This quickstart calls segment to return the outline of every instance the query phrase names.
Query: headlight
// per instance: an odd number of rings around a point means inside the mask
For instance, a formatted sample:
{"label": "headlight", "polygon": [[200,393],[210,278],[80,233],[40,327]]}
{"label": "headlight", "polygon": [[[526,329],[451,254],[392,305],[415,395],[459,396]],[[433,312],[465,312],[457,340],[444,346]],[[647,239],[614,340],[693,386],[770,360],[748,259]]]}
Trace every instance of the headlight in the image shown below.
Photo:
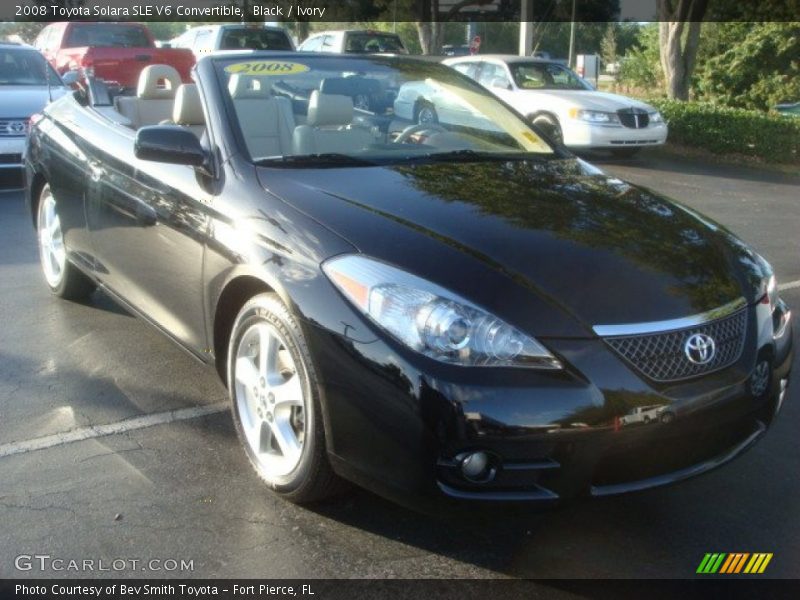
{"label": "headlight", "polygon": [[436,360],[462,366],[524,367],[546,369],[561,369],[561,363],[536,340],[459,296],[432,283],[376,260],[356,255],[347,255],[327,261],[322,268],[334,285],[364,314],[386,331],[410,348]]}
{"label": "headlight", "polygon": [[615,124],[619,123],[619,119],[617,113],[610,112],[587,110],[572,108],[569,112],[570,117],[591,123],[604,124]]}
{"label": "headlight", "polygon": [[648,113],[648,115],[650,123],[661,123],[663,122],[663,118],[661,114],[660,113],[656,111],[657,112],[652,112]]}
{"label": "headlight", "polygon": [[757,260],[760,265],[762,273],[762,278],[760,286],[759,295],[762,303],[770,305],[771,312],[774,311],[778,298],[777,281],[772,267],[768,261],[761,256],[757,254]]}

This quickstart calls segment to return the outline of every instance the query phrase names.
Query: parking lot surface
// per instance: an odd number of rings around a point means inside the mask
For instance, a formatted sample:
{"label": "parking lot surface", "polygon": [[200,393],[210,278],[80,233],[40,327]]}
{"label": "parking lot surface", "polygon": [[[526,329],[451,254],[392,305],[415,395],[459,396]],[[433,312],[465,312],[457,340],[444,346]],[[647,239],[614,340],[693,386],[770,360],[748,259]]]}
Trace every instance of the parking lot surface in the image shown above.
{"label": "parking lot surface", "polygon": [[[159,334],[96,292],[90,306],[60,301],[50,297],[39,270],[35,237],[19,191],[0,193],[0,561],[0,577],[106,576],[187,577],[390,577],[421,578],[528,577],[533,578],[692,577],[705,552],[774,552],[766,577],[797,577],[800,560],[800,446],[797,433],[800,393],[795,384],[773,429],[753,450],[731,464],[708,475],[676,486],[628,496],[579,502],[554,510],[509,515],[489,508],[455,518],[424,516],[357,489],[333,504],[304,509],[282,501],[260,485],[238,443],[225,403],[226,393],[213,371],[203,367]],[[731,228],[773,262],[789,306],[800,307],[800,179],[743,168],[715,166],[646,154],[630,162],[590,158],[609,173],[674,197]],[[38,554],[65,559],[126,560],[131,566],[117,572],[21,571],[15,567],[16,556]],[[163,571],[167,560],[191,561],[191,570]]]}

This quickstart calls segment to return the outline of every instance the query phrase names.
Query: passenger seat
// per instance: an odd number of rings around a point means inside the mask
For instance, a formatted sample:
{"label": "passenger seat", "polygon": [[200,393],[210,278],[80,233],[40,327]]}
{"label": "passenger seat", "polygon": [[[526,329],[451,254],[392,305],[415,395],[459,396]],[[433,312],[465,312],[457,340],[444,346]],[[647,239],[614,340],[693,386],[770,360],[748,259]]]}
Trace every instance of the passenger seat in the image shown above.
{"label": "passenger seat", "polygon": [[309,102],[307,123],[295,128],[292,141],[293,153],[299,155],[329,153],[343,153],[356,152],[367,148],[374,140],[373,136],[368,130],[352,126],[354,111],[352,98],[344,95],[324,94],[315,89],[311,94]]}
{"label": "passenger seat", "polygon": [[201,140],[205,131],[205,118],[197,85],[193,84],[183,84],[178,87],[174,102],[172,117],[172,122],[190,129]]}
{"label": "passenger seat", "polygon": [[263,78],[234,74],[230,78],[228,87],[248,150],[252,158],[256,159],[275,156],[283,156],[291,150],[291,138],[295,125],[291,102],[287,98],[271,96],[270,87]]}
{"label": "passenger seat", "polygon": [[117,111],[127,118],[134,129],[147,125],[155,125],[172,117],[174,100],[178,88],[181,84],[181,77],[177,70],[167,65],[151,65],[144,68],[139,77],[136,97],[122,96],[115,97],[115,104]]}

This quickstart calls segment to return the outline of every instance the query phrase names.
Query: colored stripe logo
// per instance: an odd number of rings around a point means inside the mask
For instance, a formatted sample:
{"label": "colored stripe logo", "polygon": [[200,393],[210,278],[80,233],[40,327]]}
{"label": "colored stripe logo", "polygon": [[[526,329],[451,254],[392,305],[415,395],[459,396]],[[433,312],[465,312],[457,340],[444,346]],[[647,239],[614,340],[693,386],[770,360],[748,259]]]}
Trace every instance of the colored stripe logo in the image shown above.
{"label": "colored stripe logo", "polygon": [[696,571],[699,574],[757,574],[764,573],[767,566],[773,557],[773,553],[706,553]]}

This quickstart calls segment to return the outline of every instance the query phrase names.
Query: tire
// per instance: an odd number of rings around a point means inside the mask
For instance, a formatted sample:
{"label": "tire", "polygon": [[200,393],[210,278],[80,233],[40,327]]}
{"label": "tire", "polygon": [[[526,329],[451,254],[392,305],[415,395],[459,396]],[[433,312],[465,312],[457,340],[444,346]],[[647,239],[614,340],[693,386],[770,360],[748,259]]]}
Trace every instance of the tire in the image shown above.
{"label": "tire", "polygon": [[41,191],[37,207],[37,232],[40,262],[45,280],[52,293],[61,298],[78,301],[85,300],[95,290],[96,284],[75,266],[69,262],[61,228],[57,202],[52,193],[50,186],[46,184]]}
{"label": "tire", "polygon": [[675,418],[675,414],[672,412],[668,411],[661,414],[660,419],[661,423],[666,424],[672,423],[673,422]]}
{"label": "tire", "polygon": [[610,150],[611,154],[615,157],[622,158],[631,158],[637,155],[642,150],[638,146],[633,148],[613,148]]}
{"label": "tire", "polygon": [[438,124],[439,121],[437,112],[432,104],[426,101],[420,101],[415,109],[414,120],[417,124]]}
{"label": "tire", "polygon": [[540,129],[554,142],[559,145],[563,145],[563,133],[559,123],[556,118],[546,114],[542,114],[531,117],[531,122]]}
{"label": "tire", "polygon": [[652,421],[651,420],[649,416],[645,416],[643,422],[644,420],[644,424],[648,424]]}
{"label": "tire", "polygon": [[243,306],[234,323],[228,350],[228,385],[235,427],[251,464],[262,481],[281,496],[295,503],[309,503],[327,499],[343,491],[344,483],[332,470],[327,456],[317,376],[303,333],[296,319],[275,293],[265,293],[254,297]]}

